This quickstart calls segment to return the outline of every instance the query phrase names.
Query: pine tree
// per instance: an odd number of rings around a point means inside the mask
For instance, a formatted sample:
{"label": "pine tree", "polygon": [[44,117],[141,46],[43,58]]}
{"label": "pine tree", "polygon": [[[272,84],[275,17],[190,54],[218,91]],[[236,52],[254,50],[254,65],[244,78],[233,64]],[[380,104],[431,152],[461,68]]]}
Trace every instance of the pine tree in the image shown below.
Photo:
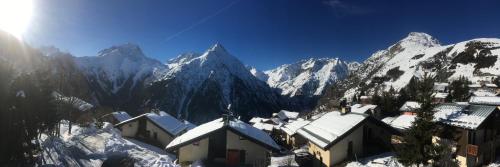
{"label": "pine tree", "polygon": [[451,94],[451,100],[454,101],[466,101],[469,95],[470,88],[469,87],[470,81],[468,81],[466,77],[461,76],[458,80],[453,81],[450,86]]}
{"label": "pine tree", "polygon": [[416,85],[419,90],[416,97],[417,101],[421,103],[421,108],[418,112],[415,120],[412,125],[405,133],[403,139],[403,143],[396,149],[396,153],[399,161],[403,164],[407,166],[412,165],[428,165],[431,160],[439,160],[440,147],[434,144],[432,141],[433,136],[436,132],[437,126],[435,122],[433,122],[434,115],[433,109],[432,98],[434,79],[435,78],[425,75],[421,81]]}

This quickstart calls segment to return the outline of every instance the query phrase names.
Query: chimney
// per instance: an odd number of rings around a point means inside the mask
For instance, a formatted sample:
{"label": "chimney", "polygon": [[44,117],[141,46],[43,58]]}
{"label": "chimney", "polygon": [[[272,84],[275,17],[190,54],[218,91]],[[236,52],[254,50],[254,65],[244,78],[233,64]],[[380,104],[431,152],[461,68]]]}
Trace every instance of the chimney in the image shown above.
{"label": "chimney", "polygon": [[342,107],[341,111],[341,115],[343,115],[347,114],[351,112],[351,107],[348,105],[344,107]]}

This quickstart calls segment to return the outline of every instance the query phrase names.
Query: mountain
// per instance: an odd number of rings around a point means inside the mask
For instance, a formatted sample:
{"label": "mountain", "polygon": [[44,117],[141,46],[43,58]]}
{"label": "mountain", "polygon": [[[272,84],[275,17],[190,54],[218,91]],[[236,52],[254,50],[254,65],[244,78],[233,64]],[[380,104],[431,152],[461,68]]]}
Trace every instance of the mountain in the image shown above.
{"label": "mountain", "polygon": [[364,92],[368,94],[372,94],[377,90],[387,91],[391,88],[398,90],[406,86],[413,76],[419,77],[427,73],[435,75],[438,81],[451,81],[456,79],[461,76],[464,76],[475,82],[488,76],[496,76],[500,75],[500,62],[497,61],[500,54],[500,39],[488,38],[480,38],[447,45],[441,45],[438,40],[425,33],[413,32],[406,37],[386,49],[378,51],[362,63],[355,72],[351,73],[346,79],[329,88],[326,94],[320,101],[318,108],[328,108],[326,104],[343,96],[350,100],[357,93]]}
{"label": "mountain", "polygon": [[279,110],[279,96],[273,92],[267,84],[253,76],[241,62],[230,54],[226,50],[222,45],[217,44],[212,47],[202,54],[183,54],[178,57],[171,60],[167,63],[169,70],[157,76],[156,80],[151,83],[148,87],[150,94],[148,105],[158,107],[180,118],[187,119],[193,122],[198,123],[205,122],[221,116],[228,109],[226,109],[231,103],[231,109],[244,119],[248,119],[254,116],[270,116],[272,112]]}
{"label": "mountain", "polygon": [[142,100],[138,98],[144,89],[145,84],[153,80],[155,72],[163,71],[167,69],[167,66],[156,60],[146,57],[138,45],[129,43],[121,45],[114,46],[100,51],[97,56],[83,57],[76,57],[75,62],[77,65],[85,74],[98,102],[104,105],[126,108],[136,108]]}

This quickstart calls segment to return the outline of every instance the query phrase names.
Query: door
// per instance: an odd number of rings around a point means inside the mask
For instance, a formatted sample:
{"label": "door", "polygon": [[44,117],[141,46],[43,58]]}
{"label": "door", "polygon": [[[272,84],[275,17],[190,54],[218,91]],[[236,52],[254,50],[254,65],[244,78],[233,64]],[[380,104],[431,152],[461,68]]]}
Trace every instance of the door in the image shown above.
{"label": "door", "polygon": [[231,167],[235,166],[239,166],[240,162],[240,150],[236,150],[231,149],[227,150],[227,158],[226,160],[227,166],[231,166]]}
{"label": "door", "polygon": [[353,142],[351,141],[349,141],[348,146],[347,153],[348,159],[352,160],[354,156],[353,151]]}

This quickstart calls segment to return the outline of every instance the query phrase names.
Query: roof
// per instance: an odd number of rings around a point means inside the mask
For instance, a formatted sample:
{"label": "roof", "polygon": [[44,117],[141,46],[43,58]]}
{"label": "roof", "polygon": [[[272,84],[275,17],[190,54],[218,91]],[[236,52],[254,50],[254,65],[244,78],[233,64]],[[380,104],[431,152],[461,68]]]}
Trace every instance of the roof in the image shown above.
{"label": "roof", "polygon": [[299,115],[299,113],[297,112],[293,112],[285,110],[281,110],[278,114],[277,112],[277,117],[281,119],[281,120],[290,119],[297,119]]}
{"label": "roof", "polygon": [[482,89],[480,89],[478,90],[473,92],[472,94],[475,96],[496,96],[496,93],[486,90]]}
{"label": "roof", "polygon": [[411,127],[412,123],[415,121],[416,115],[400,115],[396,117],[392,117],[387,119],[381,120],[384,122],[397,129],[401,130],[405,130]]}
{"label": "roof", "polygon": [[468,87],[471,88],[478,88],[483,87],[479,84],[469,84]]}
{"label": "roof", "polygon": [[420,109],[420,104],[418,102],[414,101],[407,101],[407,103],[406,101],[400,109],[400,111],[404,111],[402,112],[409,111],[414,111],[418,109]]}
{"label": "roof", "polygon": [[490,88],[495,88],[499,87],[495,84],[489,83],[484,85],[487,87]]}
{"label": "roof", "polygon": [[446,86],[447,87],[450,85],[447,83],[441,83],[435,82],[437,83],[434,83],[433,89],[435,90],[442,91],[446,90]]}
{"label": "roof", "polygon": [[434,98],[438,98],[443,99],[445,98],[450,94],[446,93],[436,92],[438,93],[433,93]]}
{"label": "roof", "polygon": [[269,119],[268,118],[254,117],[251,119],[250,119],[249,123],[255,124],[255,123],[268,121]]}
{"label": "roof", "polygon": [[497,106],[477,105],[466,105],[450,103],[440,105],[435,108],[436,111],[434,115],[435,120],[448,125],[464,128],[471,129],[476,129],[496,110]]}
{"label": "roof", "polygon": [[274,126],[275,125],[266,123],[258,122],[252,125],[252,126],[260,130],[271,131],[274,129]]}
{"label": "roof", "polygon": [[188,127],[187,125],[168,114],[160,110],[160,114],[152,113],[147,113],[124,121],[117,124],[116,126],[121,126],[130,122],[132,122],[141,118],[146,118],[152,122],[157,126],[166,132],[173,136],[177,136],[178,135],[184,130]]}
{"label": "roof", "polygon": [[266,133],[254,127],[239,120],[231,120],[228,124],[224,124],[223,118],[220,118],[215,120],[198,126],[177,137],[165,147],[168,150],[173,150],[183,146],[200,140],[208,136],[212,133],[217,131],[226,129],[236,133],[239,135],[249,139],[262,146],[269,149],[278,150],[280,148],[270,136]]}
{"label": "roof", "polygon": [[364,106],[360,104],[356,104],[351,106],[351,112],[364,114],[368,111],[371,110],[375,110],[373,109],[377,108],[377,105],[371,105],[373,104],[368,105],[364,105]]}
{"label": "roof", "polygon": [[303,127],[310,123],[310,121],[301,119],[301,120],[294,121],[290,123],[285,124],[281,129],[282,130],[286,133],[291,136],[291,135],[295,135],[298,130]]}
{"label": "roof", "polygon": [[316,120],[313,121],[307,125],[297,131],[297,133],[324,149],[328,148],[342,139],[349,134],[359,126],[363,122],[368,119],[368,115],[362,114],[352,113],[341,115],[340,112],[330,112],[325,114]]}
{"label": "roof", "polygon": [[500,97],[495,97],[497,96],[492,97],[484,96],[473,96],[469,99],[469,103],[471,104],[482,105],[487,105],[500,106]]}
{"label": "roof", "polygon": [[119,122],[121,122],[132,118],[127,112],[123,111],[120,111],[116,112],[112,112],[111,115]]}
{"label": "roof", "polygon": [[193,124],[186,120],[183,121],[183,122],[185,125],[187,130],[189,130],[195,128],[196,126],[197,125]]}
{"label": "roof", "polygon": [[370,96],[361,96],[360,99],[370,99],[371,97],[372,96],[368,97]]}

